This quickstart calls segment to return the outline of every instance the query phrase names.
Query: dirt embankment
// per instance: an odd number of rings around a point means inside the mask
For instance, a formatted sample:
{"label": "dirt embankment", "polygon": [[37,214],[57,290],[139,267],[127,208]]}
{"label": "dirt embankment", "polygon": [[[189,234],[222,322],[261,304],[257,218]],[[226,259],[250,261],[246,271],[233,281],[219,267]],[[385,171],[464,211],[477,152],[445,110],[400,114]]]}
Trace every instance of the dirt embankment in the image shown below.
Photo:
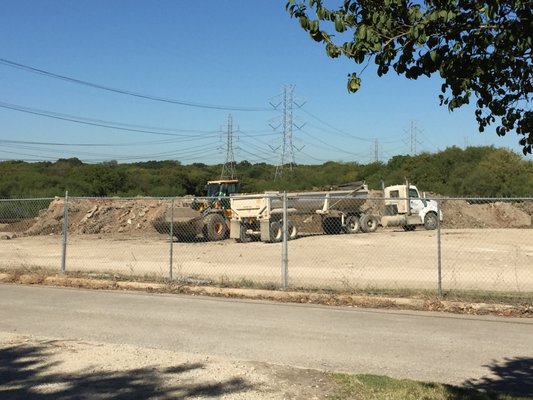
{"label": "dirt embankment", "polygon": [[[153,230],[152,222],[163,216],[166,210],[166,205],[159,200],[134,199],[130,200],[112,199],[82,199],[69,201],[68,212],[68,232],[80,234],[116,233]],[[28,235],[38,235],[57,234],[62,233],[64,213],[64,199],[58,198],[51,202],[48,208],[40,211],[33,224],[23,232]]]}
{"label": "dirt embankment", "polygon": [[[169,201],[154,199],[130,199],[108,198],[106,199],[75,199],[69,201],[68,216],[68,229],[70,233],[83,234],[149,232],[155,233],[154,222],[163,218],[169,207]],[[444,218],[442,227],[450,229],[461,228],[530,228],[533,214],[533,201],[513,202],[504,202],[470,203],[464,200],[443,200],[441,204]],[[60,234],[63,228],[64,199],[58,198],[52,201],[47,209],[41,210],[36,218],[21,221],[0,227],[0,231],[29,235],[37,235]],[[297,218],[301,233],[320,233],[320,217],[314,213],[307,216],[298,216]],[[382,200],[370,199],[363,208],[380,215]]]}
{"label": "dirt embankment", "polygon": [[500,201],[488,203],[472,204],[464,200],[449,200],[442,203],[442,211],[444,216],[443,227],[446,228],[530,228],[533,214],[533,202],[502,202]]}

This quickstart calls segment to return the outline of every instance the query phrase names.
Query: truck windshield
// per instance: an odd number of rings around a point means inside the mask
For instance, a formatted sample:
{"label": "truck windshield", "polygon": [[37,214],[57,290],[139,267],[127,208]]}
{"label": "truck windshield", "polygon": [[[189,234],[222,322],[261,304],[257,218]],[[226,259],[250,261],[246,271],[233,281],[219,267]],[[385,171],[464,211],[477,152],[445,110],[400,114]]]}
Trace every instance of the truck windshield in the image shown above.
{"label": "truck windshield", "polygon": [[411,188],[409,190],[409,197],[412,198],[418,198],[420,197],[418,192],[417,189]]}

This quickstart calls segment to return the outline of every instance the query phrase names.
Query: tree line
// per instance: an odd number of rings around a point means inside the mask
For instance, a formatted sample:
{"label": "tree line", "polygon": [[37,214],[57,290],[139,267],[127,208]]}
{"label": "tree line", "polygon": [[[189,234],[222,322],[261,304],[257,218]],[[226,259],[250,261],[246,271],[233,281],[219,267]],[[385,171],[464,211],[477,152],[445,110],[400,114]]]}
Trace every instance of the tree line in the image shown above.
{"label": "tree line", "polygon": [[[416,156],[404,155],[395,156],[386,162],[376,162],[365,164],[354,162],[329,162],[319,165],[296,165],[291,170],[285,165],[282,179],[274,180],[276,166],[265,163],[252,163],[243,161],[236,164],[236,170],[244,192],[252,193],[273,190],[299,191],[328,188],[354,181],[365,181],[371,189],[379,189],[384,185],[403,183],[405,176],[421,190],[444,196],[467,197],[533,197],[533,162],[507,149],[491,147],[469,147],[465,149],[451,147],[436,153],[422,153]],[[223,165],[208,165],[201,163],[184,165],[177,161],[152,161],[122,164],[112,161],[95,164],[86,164],[76,158],[48,162],[0,161],[0,198],[11,199],[63,196],[67,190],[70,196],[91,197],[119,196],[124,197],[146,196],[165,197],[189,195],[203,195],[206,181],[219,179]]]}

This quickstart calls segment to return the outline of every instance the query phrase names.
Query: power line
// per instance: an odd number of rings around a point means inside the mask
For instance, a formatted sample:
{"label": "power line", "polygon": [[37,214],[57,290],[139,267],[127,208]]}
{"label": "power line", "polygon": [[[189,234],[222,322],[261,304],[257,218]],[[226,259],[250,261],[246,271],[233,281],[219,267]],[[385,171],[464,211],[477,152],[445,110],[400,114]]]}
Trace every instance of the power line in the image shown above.
{"label": "power line", "polygon": [[238,150],[253,156],[254,157],[255,157],[259,160],[261,160],[265,162],[270,163],[271,161],[271,159],[264,157],[261,156],[249,151],[250,150],[246,150],[241,147],[238,147]]}
{"label": "power line", "polygon": [[171,143],[177,143],[182,141],[180,140],[172,140],[174,139],[155,141],[136,142],[124,143],[73,143],[51,142],[22,141],[14,140],[8,140],[0,139],[0,143],[14,144],[27,145],[34,145],[55,146],[64,147],[62,146],[77,147],[112,147],[148,145],[166,144]]}
{"label": "power line", "polygon": [[[350,155],[359,157],[363,155],[360,153],[354,153],[333,145],[314,136],[308,132],[304,130],[301,130],[303,133],[316,140],[321,143],[325,147],[329,148],[329,149],[344,153]],[[323,147],[318,146],[314,145],[319,148],[323,149]]]}
{"label": "power line", "polygon": [[31,66],[0,58],[0,64],[25,71],[43,75],[49,77],[82,85],[107,91],[149,100],[185,106],[207,109],[213,109],[231,111],[272,111],[267,108],[235,106],[215,105],[211,104],[199,103],[189,101],[167,98],[121,89],[111,87],[78,79],[36,68]]}
{"label": "power line", "polygon": [[[30,108],[7,103],[0,102],[0,108],[3,108],[34,115],[81,124],[125,131],[151,134],[158,135],[180,137],[191,137],[191,135],[183,135],[165,132],[160,132],[153,130],[138,129],[132,128],[127,128],[128,124],[116,123],[74,116],[35,109]],[[210,134],[217,133],[217,134],[221,131],[193,131],[177,130],[183,132],[206,133]],[[172,130],[163,128],[162,130]]]}
{"label": "power line", "polygon": [[324,125],[332,129],[346,137],[350,137],[350,138],[363,141],[372,142],[373,140],[374,139],[365,138],[354,135],[350,133],[345,132],[339,129],[324,121],[318,117],[313,114],[302,108],[300,108],[303,112],[310,116]]}

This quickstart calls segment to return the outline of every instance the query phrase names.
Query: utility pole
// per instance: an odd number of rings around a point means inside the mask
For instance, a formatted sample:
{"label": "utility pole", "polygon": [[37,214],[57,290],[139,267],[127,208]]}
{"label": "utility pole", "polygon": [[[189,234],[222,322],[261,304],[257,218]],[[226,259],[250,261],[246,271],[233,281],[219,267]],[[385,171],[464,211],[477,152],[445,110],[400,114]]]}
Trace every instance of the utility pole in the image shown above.
{"label": "utility pole", "polygon": [[374,148],[374,160],[376,163],[379,162],[379,143],[378,139],[375,139]]}
{"label": "utility pole", "polygon": [[233,121],[232,116],[230,113],[228,116],[227,130],[226,151],[226,159],[224,164],[222,168],[220,179],[236,179],[236,171],[234,155],[233,146]]}

